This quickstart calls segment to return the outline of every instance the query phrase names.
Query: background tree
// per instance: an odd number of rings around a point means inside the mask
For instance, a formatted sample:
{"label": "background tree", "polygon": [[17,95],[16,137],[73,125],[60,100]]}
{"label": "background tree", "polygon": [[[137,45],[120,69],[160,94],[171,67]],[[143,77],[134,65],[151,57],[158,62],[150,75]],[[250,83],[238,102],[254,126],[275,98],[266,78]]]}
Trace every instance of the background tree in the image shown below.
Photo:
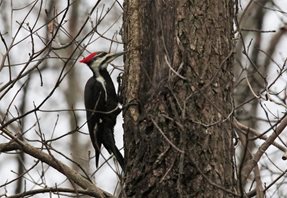
{"label": "background tree", "polygon": [[[236,107],[236,122],[237,134],[240,141],[237,154],[238,159],[239,183],[241,193],[244,193],[245,189],[249,189],[253,188],[253,181],[256,181],[257,189],[257,196],[262,196],[265,192],[267,197],[272,195],[271,191],[265,191],[273,188],[273,189],[279,197],[287,195],[280,190],[281,187],[273,185],[273,181],[279,180],[286,172],[282,158],[285,159],[284,155],[286,142],[282,141],[283,130],[286,126],[285,116],[286,114],[286,83],[281,84],[286,81],[286,53],[281,51],[281,42],[284,43],[282,37],[286,32],[285,25],[278,21],[284,18],[280,13],[282,9],[281,6],[272,1],[267,0],[262,2],[252,1],[247,1],[245,5],[246,7],[239,15],[235,22],[238,31],[237,36],[236,61],[234,67],[234,74],[236,78],[234,92]],[[252,170],[254,176],[247,180]],[[249,193],[250,196],[255,194],[255,189]],[[266,171],[271,177],[265,177]],[[263,184],[265,180],[265,188]],[[275,54],[276,50],[279,53]],[[276,141],[280,141],[280,144]],[[272,22],[273,24],[267,23]]]}

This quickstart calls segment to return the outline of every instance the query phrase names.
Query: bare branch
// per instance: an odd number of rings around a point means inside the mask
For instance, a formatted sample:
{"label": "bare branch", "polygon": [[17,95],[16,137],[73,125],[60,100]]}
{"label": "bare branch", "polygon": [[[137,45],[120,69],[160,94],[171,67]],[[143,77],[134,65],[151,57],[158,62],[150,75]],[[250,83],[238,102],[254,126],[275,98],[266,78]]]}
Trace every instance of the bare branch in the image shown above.
{"label": "bare branch", "polygon": [[249,176],[252,171],[263,155],[269,147],[271,145],[272,145],[275,140],[283,131],[286,128],[287,124],[287,117],[285,114],[285,117],[284,117],[279,125],[274,131],[268,138],[258,149],[258,150],[253,157],[253,159],[249,160],[243,170],[243,175],[242,173],[243,179],[244,182]]}
{"label": "bare branch", "polygon": [[76,171],[70,168],[55,158],[34,147],[30,145],[25,142],[18,139],[15,139],[12,133],[5,129],[2,131],[15,141],[11,146],[9,144],[1,145],[4,151],[5,150],[15,148],[19,148],[25,152],[25,153],[38,159],[46,163],[65,175],[72,181],[76,184],[77,184],[84,189],[95,193],[98,195],[95,197],[102,197],[111,196],[110,194],[102,190],[97,187],[87,179],[85,178]]}

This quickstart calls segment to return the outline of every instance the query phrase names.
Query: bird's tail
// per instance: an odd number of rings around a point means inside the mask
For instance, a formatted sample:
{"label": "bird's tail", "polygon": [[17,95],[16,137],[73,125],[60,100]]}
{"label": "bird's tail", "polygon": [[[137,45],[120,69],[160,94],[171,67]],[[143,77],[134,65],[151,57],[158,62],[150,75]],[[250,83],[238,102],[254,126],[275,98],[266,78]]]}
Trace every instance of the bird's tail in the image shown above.
{"label": "bird's tail", "polygon": [[123,171],[125,170],[125,166],[124,159],[122,155],[116,146],[115,143],[113,131],[114,130],[108,127],[104,127],[104,135],[102,140],[104,141],[102,142],[104,146],[110,154],[114,154],[114,155],[116,159],[119,163]]}
{"label": "bird's tail", "polygon": [[125,164],[124,159],[122,155],[116,146],[114,146],[112,150],[112,152],[120,165],[123,171],[125,171]]}
{"label": "bird's tail", "polygon": [[96,164],[96,168],[98,168],[99,159],[100,153],[96,148],[95,150],[95,156]]}
{"label": "bird's tail", "polygon": [[[108,152],[113,154],[120,165],[123,171],[125,170],[125,164],[124,159],[122,155],[118,149],[115,145],[113,146],[112,144],[111,148],[107,147],[109,148],[106,147],[108,151]],[[99,149],[95,149],[95,154],[96,166],[98,169],[99,158],[100,154],[100,150]]]}

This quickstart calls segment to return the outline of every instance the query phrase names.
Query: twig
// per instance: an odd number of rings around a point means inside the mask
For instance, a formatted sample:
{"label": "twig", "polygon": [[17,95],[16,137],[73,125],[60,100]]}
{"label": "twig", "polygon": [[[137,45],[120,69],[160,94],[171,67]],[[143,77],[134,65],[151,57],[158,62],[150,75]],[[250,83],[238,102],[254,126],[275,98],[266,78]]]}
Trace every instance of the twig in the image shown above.
{"label": "twig", "polygon": [[273,144],[275,140],[283,131],[286,128],[287,124],[287,118],[286,114],[279,125],[275,130],[269,137],[258,149],[253,158],[248,161],[247,161],[246,165],[243,169],[243,181],[246,181],[252,171],[263,155],[269,147],[269,146]]}
{"label": "twig", "polygon": [[153,118],[150,118],[154,125],[162,135],[167,142],[175,149],[179,152],[182,153],[184,153],[184,151],[183,151],[173,144],[164,133],[160,127],[158,125]]}

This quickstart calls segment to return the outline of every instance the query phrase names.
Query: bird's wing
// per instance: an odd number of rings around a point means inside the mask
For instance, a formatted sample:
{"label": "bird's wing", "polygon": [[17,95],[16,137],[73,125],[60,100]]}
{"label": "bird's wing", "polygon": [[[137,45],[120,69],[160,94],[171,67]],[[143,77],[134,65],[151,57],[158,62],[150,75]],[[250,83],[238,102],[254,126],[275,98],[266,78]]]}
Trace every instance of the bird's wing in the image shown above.
{"label": "bird's wing", "polygon": [[[113,154],[119,163],[123,171],[124,169],[125,171],[125,164],[124,159],[122,155],[118,149],[115,144],[114,135],[113,129],[108,126],[103,126],[104,134],[105,134],[102,139],[104,141],[102,142],[104,146],[110,154]],[[106,123],[102,124],[105,125]]]}
{"label": "bird's wing", "polygon": [[96,152],[96,162],[98,166],[98,162],[102,141],[100,135],[100,130],[98,125],[102,120],[102,116],[100,112],[104,112],[106,104],[105,100],[104,91],[102,85],[93,77],[91,77],[88,81],[85,88],[85,103],[87,119],[88,127],[91,140]]}

